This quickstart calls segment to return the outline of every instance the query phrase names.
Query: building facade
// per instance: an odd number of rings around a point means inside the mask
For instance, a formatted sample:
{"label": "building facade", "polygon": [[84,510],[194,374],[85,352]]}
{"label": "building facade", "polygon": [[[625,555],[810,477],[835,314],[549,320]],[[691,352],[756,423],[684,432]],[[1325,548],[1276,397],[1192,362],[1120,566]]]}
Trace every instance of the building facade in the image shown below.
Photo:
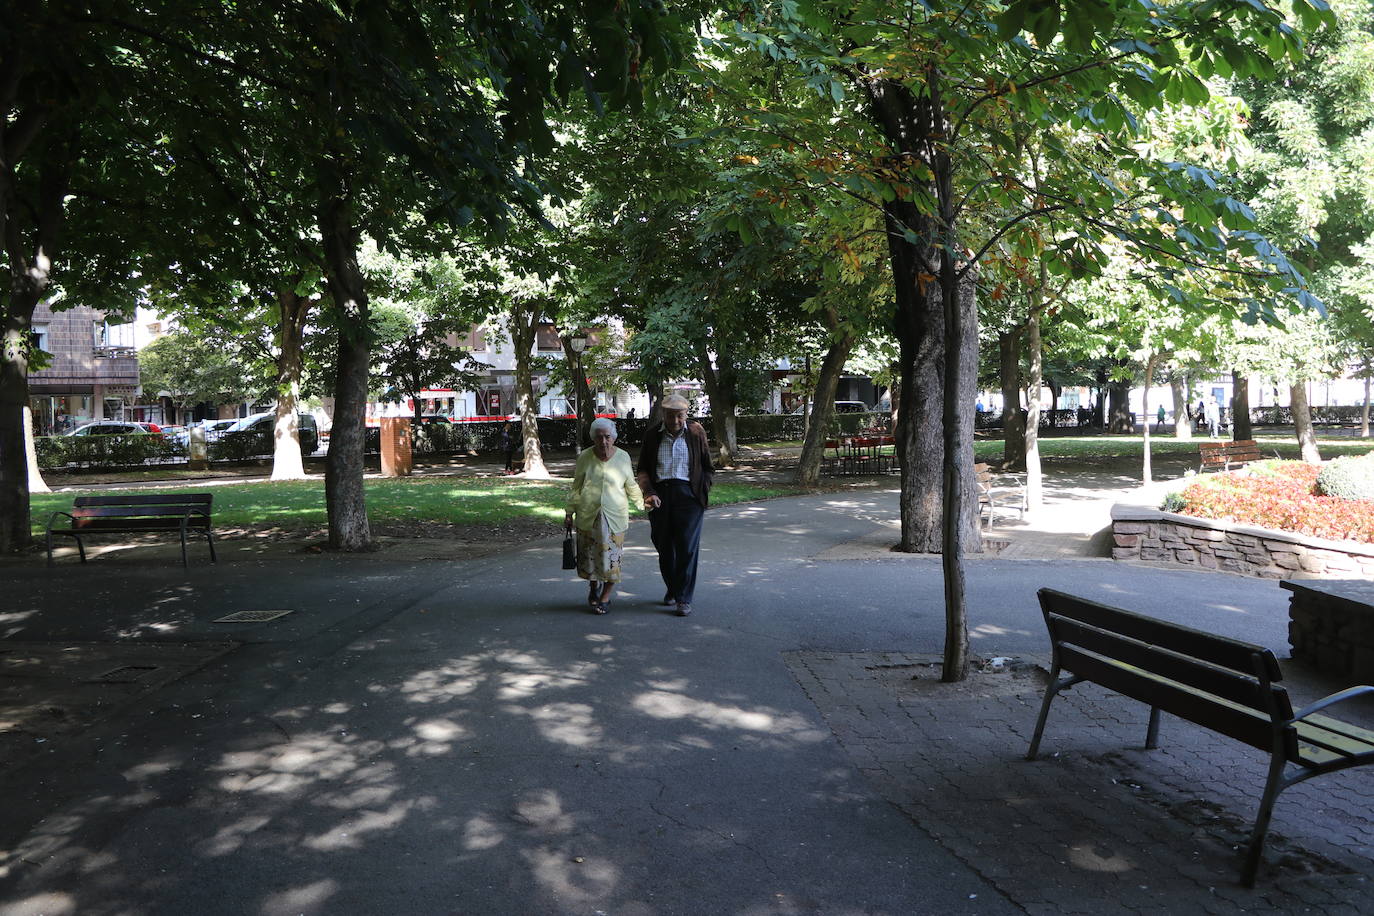
{"label": "building facade", "polygon": [[29,391],[36,435],[58,435],[96,419],[130,419],[129,410],[136,403],[139,387],[139,369],[131,325],[109,323],[103,313],[82,305],[56,312],[46,303],[40,303],[35,311],[33,325],[39,348],[52,355],[50,366],[29,373]]}

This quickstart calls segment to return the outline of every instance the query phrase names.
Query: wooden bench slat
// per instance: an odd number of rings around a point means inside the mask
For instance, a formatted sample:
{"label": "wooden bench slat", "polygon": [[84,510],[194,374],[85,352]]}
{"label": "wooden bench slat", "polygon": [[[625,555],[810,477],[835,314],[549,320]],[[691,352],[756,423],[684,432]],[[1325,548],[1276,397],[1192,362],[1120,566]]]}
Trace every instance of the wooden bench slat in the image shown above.
{"label": "wooden bench slat", "polygon": [[[1249,708],[1214,698],[1179,683],[1153,675],[1141,669],[1131,668],[1086,651],[1066,646],[1061,648],[1061,663],[1066,670],[1084,676],[1102,686],[1254,747],[1267,751],[1272,750],[1273,732],[1269,717]],[[1297,758],[1296,742],[1292,743],[1290,758]]]}
{"label": "wooden bench slat", "polygon": [[1350,757],[1365,753],[1374,752],[1374,742],[1369,741],[1343,734],[1338,730],[1325,727],[1319,723],[1313,723],[1310,717],[1296,724],[1299,741],[1309,746],[1309,753],[1314,753],[1313,749],[1344,757]]}
{"label": "wooden bench slat", "polygon": [[138,507],[166,505],[189,506],[208,508],[212,503],[212,494],[159,494],[155,495],[89,496],[79,496],[74,499],[74,508],[97,507],[117,507],[121,506]]}
{"label": "wooden bench slat", "polygon": [[83,505],[71,508],[71,518],[137,518],[137,516],[150,516],[150,518],[164,518],[169,515],[178,518],[183,515],[206,516],[206,510],[196,505],[132,505],[128,507],[121,505]]}
{"label": "wooden bench slat", "polygon": [[1255,676],[1260,673],[1251,669],[1256,653],[1265,667],[1264,675],[1271,681],[1281,681],[1282,673],[1272,652],[1265,647],[1170,623],[1068,594],[1057,590],[1045,588],[1038,593],[1043,612],[1105,628],[1145,643],[1163,647],[1183,655],[1206,658],[1210,663]]}
{"label": "wooden bench slat", "polygon": [[[1199,663],[1198,659],[1056,615],[1048,616],[1054,640],[1058,642],[1073,644],[1124,663],[1141,667],[1193,689],[1216,695],[1259,712],[1268,717],[1269,706],[1267,701],[1274,692],[1272,688],[1264,690],[1255,676],[1205,662]],[[1274,697],[1275,702],[1286,703],[1286,695],[1281,701]]]}
{"label": "wooden bench slat", "polygon": [[1340,735],[1350,740],[1364,742],[1374,746],[1374,731],[1369,730],[1332,717],[1318,713],[1309,715],[1302,720],[1303,725],[1321,728]]}

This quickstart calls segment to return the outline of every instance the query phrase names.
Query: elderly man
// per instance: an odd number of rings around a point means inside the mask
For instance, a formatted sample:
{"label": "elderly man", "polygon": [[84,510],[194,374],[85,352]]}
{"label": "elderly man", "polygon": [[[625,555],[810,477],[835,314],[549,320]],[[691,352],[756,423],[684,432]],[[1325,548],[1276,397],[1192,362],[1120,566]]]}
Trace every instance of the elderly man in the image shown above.
{"label": "elderly man", "polygon": [[679,616],[691,615],[697,571],[700,534],[714,472],[706,435],[700,424],[686,419],[689,405],[685,398],[671,394],[661,402],[662,425],[649,431],[645,438],[636,468],[636,477],[649,512],[652,540],[659,555],[660,571],[666,587],[663,604],[675,607]]}

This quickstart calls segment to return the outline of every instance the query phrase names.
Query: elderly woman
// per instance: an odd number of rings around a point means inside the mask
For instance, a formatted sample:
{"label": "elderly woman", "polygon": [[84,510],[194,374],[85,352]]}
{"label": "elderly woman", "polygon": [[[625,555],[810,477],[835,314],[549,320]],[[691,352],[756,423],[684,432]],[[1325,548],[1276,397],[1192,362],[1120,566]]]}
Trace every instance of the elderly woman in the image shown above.
{"label": "elderly woman", "polygon": [[576,522],[578,552],[577,569],[579,577],[589,580],[588,603],[595,614],[606,614],[615,583],[621,580],[620,564],[631,504],[642,500],[629,454],[615,447],[616,427],[610,419],[600,418],[591,423],[592,447],[582,451],[577,460],[565,518],[565,527],[572,528]]}

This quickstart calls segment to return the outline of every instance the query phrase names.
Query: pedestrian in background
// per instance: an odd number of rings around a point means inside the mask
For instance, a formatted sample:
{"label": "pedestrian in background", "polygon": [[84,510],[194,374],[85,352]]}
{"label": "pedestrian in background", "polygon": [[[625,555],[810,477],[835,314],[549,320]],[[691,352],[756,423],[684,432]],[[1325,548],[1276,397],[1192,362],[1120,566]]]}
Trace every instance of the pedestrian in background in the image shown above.
{"label": "pedestrian in background", "polygon": [[519,432],[514,421],[509,419],[502,425],[501,440],[501,445],[504,453],[505,465],[504,471],[508,474],[515,472],[514,457],[519,441]]}
{"label": "pedestrian in background", "polygon": [[703,519],[714,474],[706,434],[700,424],[687,418],[689,404],[684,397],[670,395],[661,402],[662,423],[647,432],[636,468],[638,483],[649,512],[652,540],[659,556],[660,572],[666,588],[663,604],[675,607],[679,616],[691,615],[697,574],[699,547]]}
{"label": "pedestrian in background", "polygon": [[589,581],[588,603],[594,613],[606,614],[614,587],[621,580],[621,560],[631,504],[640,502],[641,496],[629,454],[614,445],[617,433],[614,421],[600,417],[590,425],[592,446],[579,453],[565,516],[565,529],[576,527],[578,576]]}
{"label": "pedestrian in background", "polygon": [[1163,431],[1166,417],[1166,410],[1161,404],[1157,410],[1157,425],[1156,427],[1157,431]]}

